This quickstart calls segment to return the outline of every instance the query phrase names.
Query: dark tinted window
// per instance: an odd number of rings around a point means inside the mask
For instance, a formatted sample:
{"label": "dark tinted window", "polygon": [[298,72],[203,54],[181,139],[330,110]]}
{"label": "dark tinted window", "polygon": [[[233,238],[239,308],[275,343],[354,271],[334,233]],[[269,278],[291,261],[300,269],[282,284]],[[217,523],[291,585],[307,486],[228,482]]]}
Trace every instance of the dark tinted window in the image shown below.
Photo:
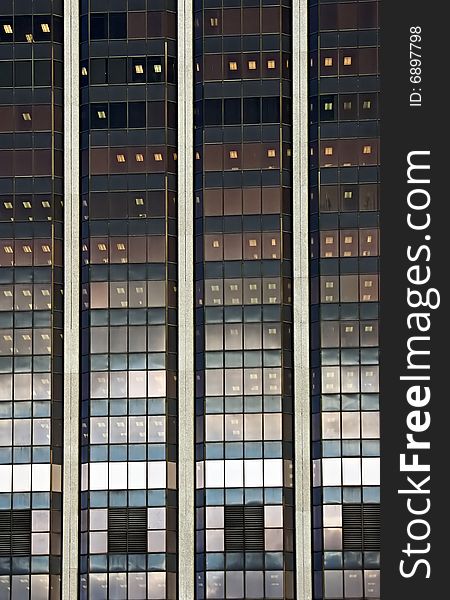
{"label": "dark tinted window", "polygon": [[99,58],[95,59],[92,59],[90,63],[90,71],[89,75],[91,84],[102,84],[107,83],[107,63],[105,58]]}
{"label": "dark tinted window", "polygon": [[105,39],[107,36],[107,15],[103,14],[95,14],[91,15],[90,24],[90,35],[91,39]]}
{"label": "dark tinted window", "polygon": [[108,83],[116,84],[121,83],[126,83],[127,79],[127,63],[126,58],[110,58],[108,66]]}
{"label": "dark tinted window", "polygon": [[146,126],[146,102],[132,102],[128,104],[128,126],[131,128],[140,128]]}
{"label": "dark tinted window", "polygon": [[222,101],[219,99],[211,99],[209,100],[205,100],[204,111],[204,121],[205,125],[220,125],[222,122]]}
{"label": "dark tinted window", "polygon": [[244,98],[243,104],[244,108],[244,118],[243,120],[244,124],[254,124],[259,123],[261,119],[260,114],[260,98]]}
{"label": "dark tinted window", "polygon": [[110,103],[110,128],[125,128],[127,125],[127,107],[126,103]]}
{"label": "dark tinted window", "polygon": [[241,102],[240,98],[231,98],[224,100],[224,124],[228,125],[241,124]]}
{"label": "dark tinted window", "polygon": [[127,37],[127,20],[126,13],[111,13],[109,16],[109,39],[119,39]]}
{"label": "dark tinted window", "polygon": [[280,101],[279,97],[271,97],[267,98],[262,98],[262,121],[265,123],[278,123],[280,119]]}

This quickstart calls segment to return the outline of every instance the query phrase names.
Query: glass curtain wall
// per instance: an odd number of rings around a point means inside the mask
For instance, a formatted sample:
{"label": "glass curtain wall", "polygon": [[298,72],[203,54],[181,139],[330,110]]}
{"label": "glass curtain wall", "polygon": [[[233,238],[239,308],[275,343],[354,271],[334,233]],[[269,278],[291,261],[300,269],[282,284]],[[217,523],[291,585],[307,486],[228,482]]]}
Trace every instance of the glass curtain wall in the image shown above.
{"label": "glass curtain wall", "polygon": [[196,598],[290,598],[294,597],[292,386],[292,297],[291,68],[291,0],[236,1],[224,0],[194,0],[195,61],[195,159],[196,397],[196,455],[197,465],[196,504]]}
{"label": "glass curtain wall", "polygon": [[60,598],[61,548],[61,464],[62,372],[62,297],[63,273],[62,226],[63,148],[62,95],[62,2],[5,0],[1,4],[0,29],[0,598],[20,600],[32,599],[47,600]]}
{"label": "glass curtain wall", "polygon": [[177,153],[176,146],[176,1],[142,0],[82,0],[81,5],[81,142],[82,282],[81,299],[82,347],[80,593],[81,599],[176,599],[176,512],[177,504],[176,435],[177,396],[176,373],[177,315],[176,310]]}
{"label": "glass curtain wall", "polygon": [[335,2],[311,0],[310,5],[310,189],[311,239],[311,307],[312,423],[314,470],[313,482],[315,599],[379,598],[379,543],[379,479],[378,316],[379,226],[378,217],[379,143],[378,1]]}

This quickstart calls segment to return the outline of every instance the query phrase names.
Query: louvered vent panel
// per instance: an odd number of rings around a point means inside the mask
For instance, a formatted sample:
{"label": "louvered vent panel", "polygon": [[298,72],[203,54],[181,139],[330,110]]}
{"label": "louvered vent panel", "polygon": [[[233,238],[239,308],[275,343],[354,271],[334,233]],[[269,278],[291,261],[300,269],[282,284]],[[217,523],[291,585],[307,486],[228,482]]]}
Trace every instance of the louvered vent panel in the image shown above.
{"label": "louvered vent panel", "polygon": [[111,553],[119,553],[123,554],[130,553],[147,553],[147,512],[146,508],[110,508],[108,511],[108,551]]}
{"label": "louvered vent panel", "polygon": [[225,550],[230,552],[255,551],[264,551],[264,510],[262,506],[225,506]]}
{"label": "louvered vent panel", "polygon": [[7,556],[11,554],[11,511],[0,511],[0,556]]}
{"label": "louvered vent panel", "polygon": [[7,556],[12,555],[15,556],[26,556],[31,554],[31,510],[10,510],[8,511],[0,511],[0,556]]}
{"label": "louvered vent panel", "polygon": [[380,505],[376,504],[377,505],[363,505],[363,528],[364,550],[379,551],[381,542],[380,535]]}
{"label": "louvered vent panel", "polygon": [[128,510],[128,553],[147,553],[147,508],[133,508]]}
{"label": "louvered vent panel", "polygon": [[343,505],[342,509],[343,523],[343,549],[350,551],[354,550],[359,551],[367,550],[378,551],[380,548],[380,509],[379,505],[365,505],[358,504],[354,505]]}

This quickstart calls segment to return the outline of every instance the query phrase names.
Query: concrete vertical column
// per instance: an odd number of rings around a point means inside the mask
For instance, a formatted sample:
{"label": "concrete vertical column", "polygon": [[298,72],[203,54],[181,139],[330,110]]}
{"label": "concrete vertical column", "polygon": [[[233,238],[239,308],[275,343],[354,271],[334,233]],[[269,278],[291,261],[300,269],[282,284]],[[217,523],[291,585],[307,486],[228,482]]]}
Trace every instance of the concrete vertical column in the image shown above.
{"label": "concrete vertical column", "polygon": [[178,600],[193,600],[195,596],[194,556],[195,552],[194,536],[195,498],[194,425],[195,414],[194,391],[194,210],[193,173],[193,0],[178,0],[177,16],[178,22],[178,192],[178,379],[178,473],[179,498],[178,531],[179,550],[178,565]]}
{"label": "concrete vertical column", "polygon": [[307,0],[299,0],[293,3],[292,43],[293,49],[293,197],[294,317],[294,399],[295,457],[295,496],[296,500],[295,521],[296,570],[296,599],[301,600],[312,600],[311,495],[310,408],[309,321],[309,271],[308,188],[308,6]]}
{"label": "concrete vertical column", "polygon": [[80,206],[79,185],[79,10],[78,0],[64,1],[64,386],[63,409],[64,426],[63,437],[63,520],[62,543],[62,600],[74,600],[78,599],[79,523],[79,370],[80,356],[79,340],[80,318],[80,285],[79,270],[80,266],[79,251],[80,225],[79,210]]}

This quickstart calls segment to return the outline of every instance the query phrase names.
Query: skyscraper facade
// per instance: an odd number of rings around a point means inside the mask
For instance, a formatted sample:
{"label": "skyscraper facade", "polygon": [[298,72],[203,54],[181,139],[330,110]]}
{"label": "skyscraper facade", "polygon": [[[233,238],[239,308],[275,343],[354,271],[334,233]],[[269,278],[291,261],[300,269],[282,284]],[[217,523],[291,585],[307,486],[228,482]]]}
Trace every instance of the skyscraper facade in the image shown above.
{"label": "skyscraper facade", "polygon": [[309,198],[311,249],[311,408],[313,476],[313,511],[314,589],[316,598],[379,598],[380,535],[379,530],[379,469],[378,302],[379,240],[378,217],[379,147],[378,76],[378,2],[329,3],[320,1],[310,3],[309,22],[310,49],[310,127]]}
{"label": "skyscraper facade", "polygon": [[0,600],[71,600],[344,599],[379,598],[378,259],[378,22],[376,1],[340,2],[267,0],[3,0],[0,21]]}
{"label": "skyscraper facade", "polygon": [[63,372],[63,74],[63,11],[61,2],[6,2],[2,3],[0,22],[0,196],[0,258],[0,464],[0,598],[48,598],[60,587],[61,573]]}
{"label": "skyscraper facade", "polygon": [[81,146],[80,150],[81,204],[81,412],[80,598],[123,597],[125,589],[128,598],[176,598],[176,533],[177,323],[176,308],[177,146],[176,125],[177,103],[176,78],[176,3],[146,3],[82,2],[80,46],[81,88]]}
{"label": "skyscraper facade", "polygon": [[197,2],[194,6],[194,152],[195,235],[196,445],[196,597],[255,597],[294,598],[293,392],[292,385],[292,111],[290,2],[221,4],[211,9],[209,3]]}

